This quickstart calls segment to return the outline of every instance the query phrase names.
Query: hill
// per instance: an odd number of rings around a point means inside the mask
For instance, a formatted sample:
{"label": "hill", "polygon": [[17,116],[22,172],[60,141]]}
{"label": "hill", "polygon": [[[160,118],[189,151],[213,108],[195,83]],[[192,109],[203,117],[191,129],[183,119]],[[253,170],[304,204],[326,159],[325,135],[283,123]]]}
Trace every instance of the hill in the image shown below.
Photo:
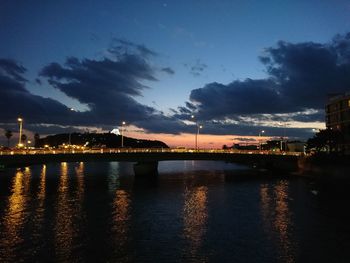
{"label": "hill", "polygon": [[[111,133],[72,133],[70,136],[72,145],[77,145],[91,147],[99,147],[116,148],[121,147],[122,136]],[[123,144],[125,148],[169,148],[164,142],[156,140],[145,140],[132,138],[124,136],[123,140]],[[58,147],[64,144],[69,145],[69,134],[58,134],[56,135],[52,135],[36,140],[35,147],[43,147],[48,144],[51,147]]]}

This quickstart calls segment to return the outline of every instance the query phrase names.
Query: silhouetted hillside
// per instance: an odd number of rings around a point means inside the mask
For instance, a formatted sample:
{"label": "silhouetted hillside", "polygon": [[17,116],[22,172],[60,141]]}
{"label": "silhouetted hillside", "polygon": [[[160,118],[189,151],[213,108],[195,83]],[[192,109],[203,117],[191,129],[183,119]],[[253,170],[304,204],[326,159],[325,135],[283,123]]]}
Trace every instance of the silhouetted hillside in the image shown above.
{"label": "silhouetted hillside", "polygon": [[[117,148],[121,146],[122,135],[116,135],[112,133],[103,133],[99,134],[93,133],[83,133],[85,134],[77,133],[71,133],[71,145],[85,145],[88,147],[98,147]],[[124,147],[131,148],[169,148],[165,143],[160,141],[154,140],[148,140],[136,139],[124,136],[123,141]],[[56,135],[51,135],[44,138],[38,139],[35,146],[38,147],[44,147],[44,145],[48,145],[51,147],[58,147],[59,145],[68,144],[69,142],[69,134],[58,134]]]}

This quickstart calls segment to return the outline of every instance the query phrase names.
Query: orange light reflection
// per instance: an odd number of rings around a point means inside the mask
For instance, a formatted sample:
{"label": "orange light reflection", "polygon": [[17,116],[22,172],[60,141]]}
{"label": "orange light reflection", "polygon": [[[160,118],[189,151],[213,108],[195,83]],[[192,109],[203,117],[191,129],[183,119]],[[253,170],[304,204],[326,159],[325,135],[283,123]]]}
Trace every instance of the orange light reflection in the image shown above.
{"label": "orange light reflection", "polygon": [[68,168],[68,164],[62,161],[60,172],[60,180],[58,190],[58,201],[56,214],[55,237],[56,256],[58,261],[67,262],[70,257],[71,250],[73,237],[73,213],[70,203],[68,188],[69,187]]}
{"label": "orange light reflection", "polygon": [[205,186],[201,186],[193,189],[186,189],[185,194],[185,201],[183,210],[184,230],[184,235],[186,239],[190,242],[190,254],[195,257],[202,243],[203,237],[206,231],[206,226],[208,214],[207,207],[207,194],[208,188]]}
{"label": "orange light reflection", "polygon": [[129,234],[130,226],[129,217],[130,219],[130,210],[129,212],[130,204],[130,196],[128,192],[124,190],[120,189],[118,189],[115,194],[114,205],[114,221],[115,223],[113,227],[116,239],[116,244],[117,250],[122,251],[126,249]]}
{"label": "orange light reflection", "polygon": [[3,246],[9,260],[10,262],[16,255],[16,251],[17,247],[23,240],[21,232],[23,228],[24,223],[28,220],[29,213],[26,213],[27,205],[29,201],[30,182],[31,178],[31,172],[30,168],[26,167],[24,172],[18,169],[15,176],[13,180],[12,189],[12,193],[8,200],[8,206],[4,218],[4,232],[0,235],[7,238],[2,238]]}
{"label": "orange light reflection", "polygon": [[260,188],[261,209],[262,219],[265,231],[269,238],[275,238],[278,245],[279,255],[281,261],[291,263],[296,261],[296,256],[297,242],[292,238],[293,224],[288,202],[288,193],[289,183],[285,180],[281,180],[272,188],[266,184],[262,184]]}

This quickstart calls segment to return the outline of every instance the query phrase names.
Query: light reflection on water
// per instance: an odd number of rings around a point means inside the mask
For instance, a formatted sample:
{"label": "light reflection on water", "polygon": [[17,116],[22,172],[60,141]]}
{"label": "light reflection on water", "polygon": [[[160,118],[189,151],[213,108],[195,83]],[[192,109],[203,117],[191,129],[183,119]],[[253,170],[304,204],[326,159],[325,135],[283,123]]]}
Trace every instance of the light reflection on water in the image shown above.
{"label": "light reflection on water", "polygon": [[280,246],[280,250],[282,259],[286,262],[296,262],[295,254],[295,250],[297,246],[297,242],[294,240],[292,235],[293,221],[291,217],[292,216],[289,208],[288,199],[288,188],[289,184],[287,180],[282,180],[276,185],[274,190],[276,198],[276,216],[274,224],[279,234]]}
{"label": "light reflection on water", "polygon": [[5,211],[4,216],[4,227],[1,233],[1,242],[4,246],[4,253],[6,253],[10,261],[15,259],[18,249],[24,241],[24,240],[21,234],[23,230],[25,222],[27,221],[29,216],[26,205],[30,197],[28,192],[30,189],[30,185],[31,173],[30,168],[26,167],[23,172],[21,168],[17,170],[13,179],[11,194],[8,199],[8,205]]}
{"label": "light reflection on water", "polygon": [[73,226],[73,216],[72,201],[70,198],[68,172],[68,166],[66,162],[62,162],[60,170],[57,203],[56,220],[54,228],[55,234],[55,246],[56,256],[59,261],[68,261],[72,245],[74,231]]}
{"label": "light reflection on water", "polygon": [[113,233],[115,239],[114,244],[116,251],[120,251],[121,253],[120,257],[127,259],[129,254],[127,254],[130,237],[130,197],[127,191],[121,189],[115,191],[114,208],[113,219],[114,221],[112,229]]}
{"label": "light reflection on water", "polygon": [[204,186],[198,186],[200,187],[188,188],[185,189],[184,198],[183,216],[184,224],[184,234],[185,238],[189,241],[189,252],[192,258],[198,258],[198,251],[202,243],[205,232],[207,228],[206,224],[208,215],[207,206],[207,195],[208,187]]}
{"label": "light reflection on water", "polygon": [[293,219],[289,207],[288,199],[289,199],[288,193],[289,189],[288,190],[289,182],[286,180],[280,180],[275,185],[261,184],[260,190],[262,219],[265,232],[269,237],[271,239],[277,242],[279,257],[281,261],[291,263],[296,261],[296,254],[297,242],[292,235],[293,231]]}
{"label": "light reflection on water", "polygon": [[[0,181],[4,190],[0,193],[0,262],[37,261],[106,261],[127,262],[142,261],[175,262],[270,262],[299,262],[306,249],[315,254],[321,244],[313,236],[321,231],[330,231],[326,235],[346,239],[348,233],[337,232],[337,228],[331,228],[330,219],[317,210],[316,199],[308,193],[307,183],[302,179],[274,178],[257,176],[249,177],[249,172],[240,173],[242,168],[231,164],[224,163],[192,161],[194,162],[165,162],[160,165],[160,172],[157,178],[141,180],[132,176],[132,165],[128,163],[72,163],[50,164],[21,169],[13,169],[1,174]],[[333,246],[330,253],[344,260],[343,250]],[[332,242],[325,238],[321,238],[322,242]],[[316,222],[320,223],[309,225],[304,222]],[[347,225],[342,224],[342,229],[347,229]],[[322,259],[325,254],[321,254],[317,259]],[[302,240],[313,240],[306,243]]]}

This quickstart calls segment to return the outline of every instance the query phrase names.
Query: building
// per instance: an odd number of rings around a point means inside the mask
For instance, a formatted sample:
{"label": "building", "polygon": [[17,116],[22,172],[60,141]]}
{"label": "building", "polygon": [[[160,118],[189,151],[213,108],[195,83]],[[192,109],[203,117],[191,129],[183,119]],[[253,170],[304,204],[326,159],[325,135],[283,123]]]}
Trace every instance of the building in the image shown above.
{"label": "building", "polygon": [[291,141],[293,142],[286,142],[287,144],[287,150],[290,152],[300,152],[304,153],[305,151],[305,142],[295,141]]}
{"label": "building", "polygon": [[109,132],[116,135],[121,135],[120,130],[118,128],[114,128],[113,130],[112,128],[112,131]]}
{"label": "building", "polygon": [[337,131],[341,133],[343,140],[338,146],[339,149],[348,153],[350,153],[350,92],[343,94],[339,94],[331,96],[330,95],[328,103],[326,106],[326,128]]}

